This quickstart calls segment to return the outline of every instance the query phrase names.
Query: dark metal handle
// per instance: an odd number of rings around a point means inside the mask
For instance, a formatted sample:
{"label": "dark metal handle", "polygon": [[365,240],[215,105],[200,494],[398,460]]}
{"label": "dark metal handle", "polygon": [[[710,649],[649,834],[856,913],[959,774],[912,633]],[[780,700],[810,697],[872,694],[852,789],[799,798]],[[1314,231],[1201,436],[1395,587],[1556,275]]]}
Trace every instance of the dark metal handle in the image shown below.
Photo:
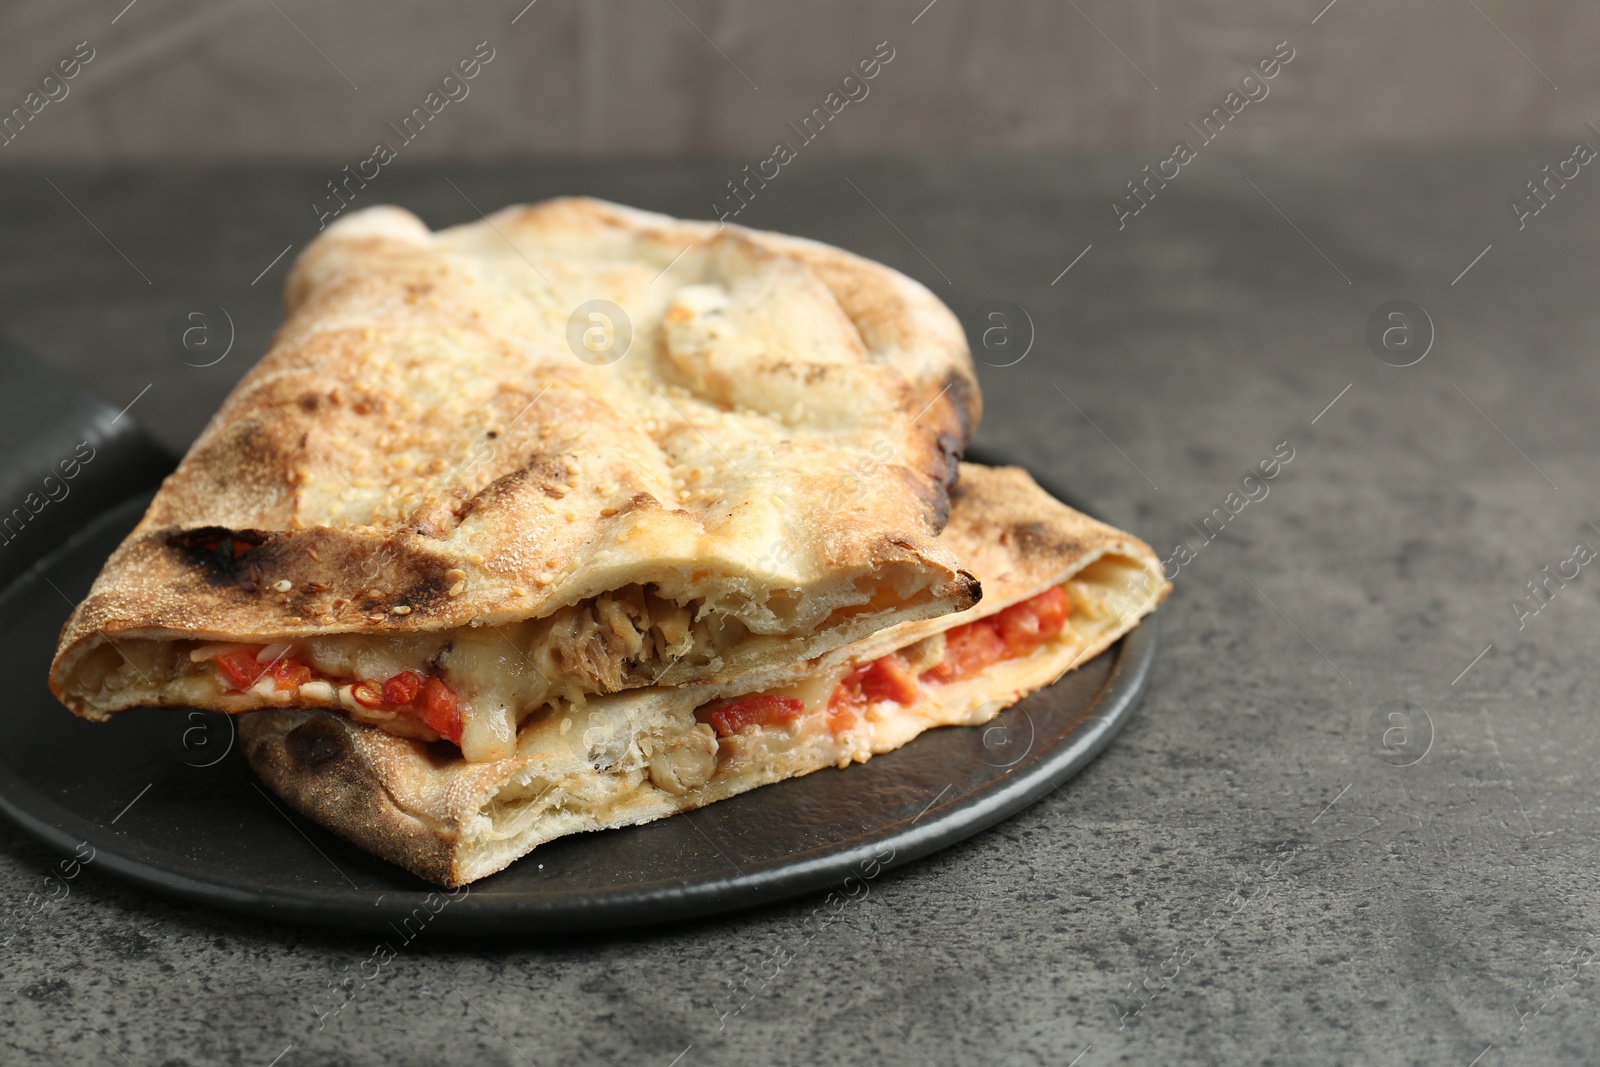
{"label": "dark metal handle", "polygon": [[135,421],[76,383],[32,358],[12,342],[0,336],[0,587],[7,585],[45,555],[68,540],[91,519],[122,500],[159,482],[174,467],[174,460]]}

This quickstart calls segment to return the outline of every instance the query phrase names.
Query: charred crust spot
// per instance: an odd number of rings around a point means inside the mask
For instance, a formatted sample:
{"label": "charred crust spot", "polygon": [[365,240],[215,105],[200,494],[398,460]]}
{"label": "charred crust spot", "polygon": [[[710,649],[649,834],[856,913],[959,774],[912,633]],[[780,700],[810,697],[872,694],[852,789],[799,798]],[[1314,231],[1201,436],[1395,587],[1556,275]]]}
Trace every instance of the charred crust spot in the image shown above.
{"label": "charred crust spot", "polygon": [[524,467],[509,472],[490,483],[462,504],[456,511],[457,519],[464,519],[479,507],[490,505],[515,494],[525,482],[540,485],[547,496],[559,498],[569,492],[566,482],[566,465],[559,456],[536,455],[532,456]]}
{"label": "charred crust spot", "polygon": [[403,590],[395,599],[395,605],[407,607],[415,611],[421,611],[447,598],[448,590],[453,583],[448,581],[441,566],[430,566],[428,570]]}
{"label": "charred crust spot", "polygon": [[933,434],[929,449],[914,461],[918,477],[926,483],[915,490],[923,505],[928,523],[935,534],[942,532],[948,523],[953,489],[959,477],[959,465],[966,446],[975,428],[976,417],[975,386],[970,379],[956,372],[946,375],[944,386],[918,417],[922,418],[935,408],[940,409],[931,415],[929,425],[941,427]]}
{"label": "charred crust spot", "polygon": [[965,448],[963,439],[948,432],[940,432],[936,438],[936,442],[943,465],[941,481],[947,487],[952,487],[959,479],[959,464]]}
{"label": "charred crust spot", "polygon": [[301,396],[296,404],[305,412],[309,414],[314,413],[319,409],[321,402],[321,398],[313,393]]}
{"label": "charred crust spot", "polygon": [[961,450],[970,439],[976,428],[976,413],[978,409],[976,384],[970,377],[953,371],[947,378],[945,395],[949,398],[957,420],[958,427],[956,453],[958,458]]}
{"label": "charred crust spot", "polygon": [[1065,540],[1054,534],[1046,524],[1035,521],[1013,524],[1001,532],[998,542],[1007,547],[1014,547],[1027,554],[1063,555],[1079,551],[1083,546],[1076,542]]}
{"label": "charred crust spot", "polygon": [[286,734],[284,738],[285,751],[291,762],[300,768],[317,769],[338,762],[348,754],[348,741],[342,728],[325,715],[315,715]]}
{"label": "charred crust spot", "polygon": [[947,524],[959,477],[959,466],[964,448],[963,440],[948,432],[940,432],[936,439],[939,469],[935,472],[936,486],[930,508],[933,527],[936,532],[942,532]]}
{"label": "charred crust spot", "polygon": [[169,534],[166,543],[192,564],[201,567],[213,578],[232,578],[254,561],[250,555],[271,540],[271,533],[254,530],[233,530],[218,526],[209,526]]}
{"label": "charred crust spot", "polygon": [[480,507],[512,495],[521,484],[529,479],[529,470],[519,469],[508,473],[497,478],[460,505],[455,512],[457,520],[463,520]]}
{"label": "charred crust spot", "polygon": [[1042,523],[1034,522],[1018,523],[1003,531],[1000,538],[1001,543],[1006,545],[1017,544],[1023,547],[1035,546],[1040,544],[1044,541],[1046,534],[1046,529]]}
{"label": "charred crust spot", "polygon": [[[203,478],[221,485],[241,485],[255,487],[268,491],[275,487],[294,484],[295,474],[303,465],[292,422],[285,422],[283,405],[292,405],[293,399],[286,397],[275,409],[267,407],[256,417],[242,417],[206,445],[197,449],[190,458],[205,470]],[[265,405],[278,404],[258,388],[256,397]]]}
{"label": "charred crust spot", "polygon": [[[279,532],[203,527],[157,535],[152,546],[181,560],[192,573],[234,604],[246,603],[258,610],[269,609],[294,622],[355,614],[386,623],[414,622],[445,603],[452,583],[445,577],[452,564],[421,549],[426,540],[408,529],[378,542],[345,543],[317,531]],[[348,590],[355,581],[352,560],[379,560],[382,568],[362,576],[375,584],[352,597],[332,596],[330,590]],[[310,541],[322,550],[316,555],[310,554]]]}
{"label": "charred crust spot", "polygon": [[183,530],[166,537],[166,544],[177,545],[183,549],[196,549],[207,553],[223,551],[232,560],[264,545],[272,534],[259,530],[230,530],[225,526],[199,526],[193,530]]}

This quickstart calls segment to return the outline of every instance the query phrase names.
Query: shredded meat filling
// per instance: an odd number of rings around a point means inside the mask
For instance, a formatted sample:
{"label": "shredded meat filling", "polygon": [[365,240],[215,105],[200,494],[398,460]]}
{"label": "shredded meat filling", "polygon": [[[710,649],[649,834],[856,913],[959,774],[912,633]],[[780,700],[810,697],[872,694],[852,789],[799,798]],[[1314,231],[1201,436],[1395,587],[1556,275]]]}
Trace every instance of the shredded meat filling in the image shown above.
{"label": "shredded meat filling", "polygon": [[[734,644],[749,633],[743,625],[697,602],[681,604],[660,597],[650,587],[635,585],[604,593],[539,619],[493,627],[401,636],[336,634],[271,645],[130,640],[100,649],[84,675],[104,694],[144,688],[153,696],[200,701],[252,692],[260,672],[251,667],[262,650],[272,649],[269,661],[291,656],[328,684],[298,694],[319,706],[339,705],[354,716],[396,732],[393,713],[359,686],[412,674],[421,681],[437,676],[458,698],[455,714],[435,716],[452,728],[434,731],[457,741],[469,758],[480,760],[506,756],[521,721],[557,700],[583,707],[587,697],[657,683],[675,663],[717,669]],[[220,654],[242,653],[237,678],[228,675]],[[417,698],[395,702],[397,707],[422,707]]]}
{"label": "shredded meat filling", "polygon": [[559,611],[538,623],[530,645],[537,669],[546,677],[565,679],[567,688],[590,693],[606,693],[655,680],[671,663],[693,652],[709,661],[725,647],[720,617],[695,620],[690,608],[661,598],[643,587],[633,586],[607,593]]}

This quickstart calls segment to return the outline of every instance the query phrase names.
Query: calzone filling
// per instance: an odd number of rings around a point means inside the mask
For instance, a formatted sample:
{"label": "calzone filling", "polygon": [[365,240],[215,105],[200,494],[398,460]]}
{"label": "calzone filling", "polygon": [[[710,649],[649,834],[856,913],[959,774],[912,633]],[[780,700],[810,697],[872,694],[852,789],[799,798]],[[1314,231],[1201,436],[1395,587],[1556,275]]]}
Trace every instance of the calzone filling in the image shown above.
{"label": "calzone filling", "polygon": [[79,691],[107,699],[130,691],[157,697],[165,704],[187,703],[227,708],[230,696],[237,696],[241,711],[268,704],[342,709],[356,719],[400,735],[428,741],[448,740],[475,762],[511,756],[518,726],[530,715],[558,700],[582,706],[587,696],[652,684],[674,666],[717,668],[732,652],[785,639],[752,633],[741,621],[697,603],[679,604],[656,595],[651,587],[635,585],[611,591],[537,619],[405,636],[340,634],[263,644],[141,639],[109,640],[86,657],[74,682]]}
{"label": "calzone filling", "polygon": [[[410,636],[333,635],[265,644],[136,639],[102,645],[82,666],[79,680],[88,692],[159,686],[165,701],[213,705],[235,694],[243,704],[339,709],[361,722],[422,741],[449,741],[473,762],[513,756],[519,726],[551,708],[582,708],[588,696],[648,683],[649,674],[679,659],[712,662],[746,631],[742,625],[719,614],[696,620],[692,608],[660,599],[647,588],[633,587],[605,594],[541,619]],[[982,619],[958,626],[833,678],[815,678],[789,690],[746,696],[708,706],[696,715],[722,738],[748,727],[782,727],[818,711],[835,737],[846,733],[878,701],[913,704],[924,688],[964,679],[1003,659],[1020,656],[1074,631],[1068,621],[1076,598],[1083,627],[1093,626],[1106,592],[1091,572],[1113,565],[1105,559],[1067,583]]]}
{"label": "calzone filling", "polygon": [[[889,653],[866,661],[845,659],[793,686],[707,703],[694,712],[700,736],[653,744],[647,769],[653,785],[672,793],[688,793],[725,773],[739,774],[739,764],[756,763],[805,739],[835,744],[841,764],[869,757],[870,751],[855,743],[858,729],[940,698],[943,688],[967,682],[979,683],[995,667],[1037,657],[1050,659],[1073,647],[1088,648],[1099,635],[1125,624],[1130,608],[1141,614],[1149,605],[1130,606],[1122,592],[1146,571],[1131,560],[1106,556],[1068,580],[997,612],[930,635]],[[1021,694],[996,692],[992,696],[1007,703]]]}

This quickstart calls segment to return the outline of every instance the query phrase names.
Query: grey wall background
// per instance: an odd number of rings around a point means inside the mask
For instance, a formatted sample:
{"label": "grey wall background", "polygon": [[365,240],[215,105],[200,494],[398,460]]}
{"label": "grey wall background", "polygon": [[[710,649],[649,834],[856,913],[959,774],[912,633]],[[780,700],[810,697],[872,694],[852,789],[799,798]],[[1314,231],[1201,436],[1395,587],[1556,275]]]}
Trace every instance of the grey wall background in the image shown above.
{"label": "grey wall background", "polygon": [[0,149],[0,167],[12,162],[226,160],[296,157],[356,162],[477,41],[488,40],[497,53],[464,101],[452,105],[406,151],[408,159],[523,156],[638,157],[711,153],[764,159],[789,121],[819,105],[833,83],[880,41],[890,41],[896,59],[807,151],[860,153],[897,151],[1014,152],[1106,147],[1163,150],[1223,97],[1249,63],[1287,39],[1297,58],[1225,134],[1230,147],[1498,141],[1567,142],[1595,134],[1586,123],[1598,120],[1600,5],[1536,0],[1022,0],[832,0],[789,4],[748,0],[534,0],[469,0],[459,3],[316,2],[301,0],[19,0],[0,8],[0,113],[21,105],[30,87],[81,40],[97,52],[64,99],[47,106],[15,141]]}

